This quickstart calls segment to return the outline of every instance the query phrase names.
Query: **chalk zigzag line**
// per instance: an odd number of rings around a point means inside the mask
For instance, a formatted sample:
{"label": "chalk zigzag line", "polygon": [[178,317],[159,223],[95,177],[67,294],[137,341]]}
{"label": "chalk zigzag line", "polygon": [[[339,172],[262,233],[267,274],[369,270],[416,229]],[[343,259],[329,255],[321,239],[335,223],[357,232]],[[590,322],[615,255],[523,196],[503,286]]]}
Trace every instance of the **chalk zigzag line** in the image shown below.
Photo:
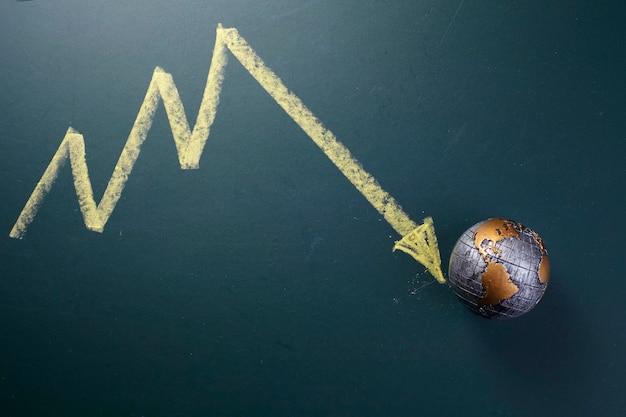
{"label": "chalk zigzag line", "polygon": [[217,28],[215,45],[206,83],[196,122],[191,132],[182,102],[172,76],[160,67],[156,67],[138,114],[99,204],[95,202],[85,156],[84,137],[70,126],[61,143],[9,234],[13,238],[22,238],[66,161],[69,158],[78,201],[85,225],[91,231],[102,232],[119,199],[150,129],[160,100],[163,102],[173,135],[181,169],[197,169],[202,152],[210,133],[210,128],[215,119],[227,58],[227,48],[253,77],[304,131],[397,232],[404,237],[393,247],[409,254],[425,266],[439,282],[445,282],[440,265],[440,257],[432,219],[428,218],[419,226],[411,220],[394,198],[381,187],[372,175],[366,172],[349,151],[282,82],[265,64],[235,28],[223,28],[220,23]]}

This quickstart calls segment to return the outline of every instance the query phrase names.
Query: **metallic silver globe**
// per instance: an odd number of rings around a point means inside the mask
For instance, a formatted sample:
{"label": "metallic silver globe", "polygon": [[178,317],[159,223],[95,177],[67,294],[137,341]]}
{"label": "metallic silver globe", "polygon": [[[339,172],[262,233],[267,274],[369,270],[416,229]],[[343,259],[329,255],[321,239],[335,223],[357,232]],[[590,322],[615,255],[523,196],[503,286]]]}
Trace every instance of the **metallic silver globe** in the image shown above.
{"label": "metallic silver globe", "polygon": [[539,302],[546,290],[549,279],[549,263],[547,251],[541,238],[535,232],[516,222],[499,218],[493,218],[476,224],[464,232],[457,242],[452,252],[449,267],[449,282],[458,297],[473,311],[483,317],[501,319],[516,317],[528,312]]}

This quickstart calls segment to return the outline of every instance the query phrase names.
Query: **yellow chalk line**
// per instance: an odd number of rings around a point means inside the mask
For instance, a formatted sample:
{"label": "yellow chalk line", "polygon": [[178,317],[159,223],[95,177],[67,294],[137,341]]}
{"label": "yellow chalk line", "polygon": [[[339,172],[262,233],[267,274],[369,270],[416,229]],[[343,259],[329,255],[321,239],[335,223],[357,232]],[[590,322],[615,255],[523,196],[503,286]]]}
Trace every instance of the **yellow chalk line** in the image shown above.
{"label": "yellow chalk line", "polygon": [[265,64],[235,28],[224,28],[218,25],[214,50],[206,84],[194,129],[190,130],[182,102],[172,76],[159,67],[155,69],[144,100],[101,200],[96,207],[86,162],[84,139],[82,135],[70,127],[50,163],[10,232],[12,238],[22,238],[43,200],[51,188],[61,168],[69,156],[79,205],[86,227],[90,230],[102,232],[119,199],[149,131],[160,99],[163,101],[174,139],[181,169],[197,169],[216,114],[227,59],[226,47],[253,77],[303,130],[370,203],[403,238],[393,247],[409,254],[426,267],[439,282],[445,282],[440,265],[440,257],[432,219],[428,218],[419,226],[411,220],[392,196],[382,189],[374,177],[365,171],[349,151],[282,82]]}

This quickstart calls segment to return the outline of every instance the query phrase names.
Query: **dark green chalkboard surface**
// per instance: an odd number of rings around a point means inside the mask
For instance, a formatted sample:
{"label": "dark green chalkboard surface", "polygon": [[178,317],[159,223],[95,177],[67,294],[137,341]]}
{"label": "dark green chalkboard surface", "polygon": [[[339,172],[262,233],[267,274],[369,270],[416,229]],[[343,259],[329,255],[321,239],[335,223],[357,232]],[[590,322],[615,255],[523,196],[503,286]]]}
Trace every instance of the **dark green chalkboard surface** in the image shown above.
{"label": "dark green chalkboard surface", "polygon": [[[481,1],[286,1],[3,1],[0,5],[0,410],[2,416],[554,416],[624,416],[623,376],[626,371],[626,294],[623,290],[626,129],[626,55],[620,3]],[[511,320],[486,320],[463,306],[445,281],[452,247],[466,228],[491,217],[509,217],[539,232],[550,255],[550,284],[541,302],[529,313]],[[420,231],[415,258],[393,249],[395,242],[415,228]]]}

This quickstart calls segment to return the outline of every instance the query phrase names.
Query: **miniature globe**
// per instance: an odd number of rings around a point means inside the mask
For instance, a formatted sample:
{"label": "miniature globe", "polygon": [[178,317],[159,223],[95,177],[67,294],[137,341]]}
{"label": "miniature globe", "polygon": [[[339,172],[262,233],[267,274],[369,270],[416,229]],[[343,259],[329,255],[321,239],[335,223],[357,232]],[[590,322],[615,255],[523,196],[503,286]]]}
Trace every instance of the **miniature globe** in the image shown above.
{"label": "miniature globe", "polygon": [[547,287],[549,279],[549,263],[547,251],[541,238],[535,232],[516,222],[499,218],[493,218],[476,224],[464,232],[455,245],[451,255],[449,270],[449,282],[457,296],[473,311],[483,317],[501,319],[516,317],[528,312],[540,301]]}

